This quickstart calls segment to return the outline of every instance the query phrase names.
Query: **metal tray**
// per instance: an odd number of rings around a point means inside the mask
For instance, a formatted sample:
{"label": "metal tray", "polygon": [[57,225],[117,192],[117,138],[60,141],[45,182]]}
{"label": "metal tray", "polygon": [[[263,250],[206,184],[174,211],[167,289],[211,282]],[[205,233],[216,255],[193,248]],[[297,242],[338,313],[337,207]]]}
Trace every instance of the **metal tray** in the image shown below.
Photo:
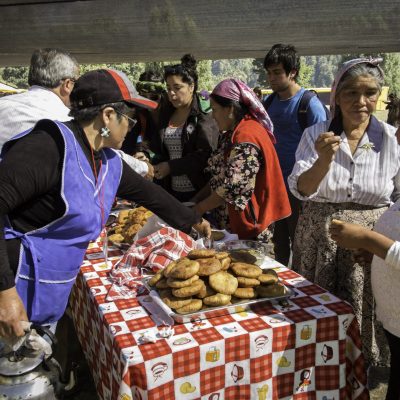
{"label": "metal tray", "polygon": [[143,284],[149,291],[149,296],[151,296],[153,300],[168,316],[172,317],[175,322],[180,323],[188,323],[196,320],[209,319],[214,317],[218,317],[229,314],[233,314],[249,310],[252,308],[257,308],[261,305],[272,300],[282,300],[291,297],[294,293],[291,289],[284,285],[287,293],[281,296],[266,298],[261,298],[249,300],[243,300],[233,304],[217,307],[209,307],[193,313],[181,314],[176,313],[161,300],[157,291],[152,288],[147,282],[153,277],[149,276],[142,279]]}

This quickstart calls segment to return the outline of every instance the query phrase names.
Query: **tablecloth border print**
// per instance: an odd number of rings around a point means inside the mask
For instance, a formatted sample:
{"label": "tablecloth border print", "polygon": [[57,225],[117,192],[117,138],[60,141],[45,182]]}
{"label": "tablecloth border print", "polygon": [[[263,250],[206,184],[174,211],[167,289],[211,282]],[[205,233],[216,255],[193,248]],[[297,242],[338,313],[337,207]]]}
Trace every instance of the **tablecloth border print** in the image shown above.
{"label": "tablecloth border print", "polygon": [[[79,274],[72,297],[74,318],[78,334],[93,374],[99,397],[103,399],[137,400],[166,398],[219,400],[244,398],[259,399],[368,399],[363,357],[360,351],[361,343],[357,323],[349,305],[291,271],[283,267],[278,270],[280,278],[295,290],[295,297],[286,303],[271,302],[265,307],[258,307],[255,313],[251,311],[240,311],[236,314],[175,326],[175,334],[172,338],[138,346],[138,341],[143,332],[156,326],[136,298],[106,302],[107,291],[111,284],[107,277],[110,265],[106,266],[98,254],[101,250],[96,244],[92,244]],[[118,248],[108,253],[112,264],[121,257]]]}

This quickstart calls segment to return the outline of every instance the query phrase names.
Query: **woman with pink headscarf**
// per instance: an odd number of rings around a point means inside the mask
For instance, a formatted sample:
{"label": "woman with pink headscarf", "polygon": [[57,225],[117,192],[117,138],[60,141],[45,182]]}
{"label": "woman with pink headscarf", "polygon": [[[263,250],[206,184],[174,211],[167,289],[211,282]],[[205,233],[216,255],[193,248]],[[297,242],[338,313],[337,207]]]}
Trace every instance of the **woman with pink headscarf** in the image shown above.
{"label": "woman with pink headscarf", "polygon": [[226,79],[217,85],[210,96],[213,116],[217,123],[220,131],[218,148],[211,156],[208,162],[208,167],[212,177],[207,185],[196,197],[197,202],[195,209],[201,214],[213,210],[219,228],[226,228],[237,235],[242,239],[259,239],[266,240],[270,238],[269,226],[274,222],[290,215],[291,211],[278,160],[273,144],[275,140],[273,133],[273,126],[266,111],[253,91],[238,79]]}
{"label": "woman with pink headscarf", "polygon": [[351,251],[338,247],[329,234],[328,230],[332,219],[336,219],[359,224],[370,229],[393,201],[400,197],[400,147],[397,143],[394,128],[373,116],[385,76],[378,64],[380,60],[363,58],[346,62],[335,77],[331,92],[331,120],[317,124],[305,130],[297,150],[295,167],[288,179],[289,187],[293,194],[304,202],[296,230],[293,253],[293,266],[298,272],[351,304],[361,328],[364,355],[370,365],[387,364],[388,354],[382,328],[375,323],[374,300],[372,294],[369,268],[364,268],[355,262]]}

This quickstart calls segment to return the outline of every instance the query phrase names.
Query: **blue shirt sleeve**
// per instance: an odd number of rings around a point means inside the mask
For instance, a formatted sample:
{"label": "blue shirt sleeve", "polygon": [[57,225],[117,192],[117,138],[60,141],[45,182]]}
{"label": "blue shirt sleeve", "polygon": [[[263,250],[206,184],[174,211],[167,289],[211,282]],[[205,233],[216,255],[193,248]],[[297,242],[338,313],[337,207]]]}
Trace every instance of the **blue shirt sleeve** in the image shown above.
{"label": "blue shirt sleeve", "polygon": [[307,113],[307,118],[308,126],[311,126],[319,122],[324,122],[327,118],[325,109],[318,97],[314,96],[315,97],[312,97],[310,101],[309,106]]}

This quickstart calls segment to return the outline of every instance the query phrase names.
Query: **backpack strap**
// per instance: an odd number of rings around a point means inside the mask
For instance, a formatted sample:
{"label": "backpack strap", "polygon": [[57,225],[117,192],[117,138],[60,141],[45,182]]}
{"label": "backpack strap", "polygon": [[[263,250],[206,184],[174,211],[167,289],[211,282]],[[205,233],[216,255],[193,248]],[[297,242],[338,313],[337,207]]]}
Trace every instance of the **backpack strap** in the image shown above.
{"label": "backpack strap", "polygon": [[308,126],[308,122],[307,115],[311,99],[316,96],[321,103],[324,108],[326,115],[327,119],[329,119],[330,115],[329,111],[323,103],[315,92],[309,90],[305,90],[300,100],[297,115],[298,122],[303,132]]}
{"label": "backpack strap", "polygon": [[211,112],[212,111],[211,109],[210,100],[203,97],[204,96],[199,95],[198,98],[198,102],[200,111],[205,114],[207,114]]}
{"label": "backpack strap", "polygon": [[262,103],[265,109],[268,110],[268,109],[271,105],[273,101],[276,96],[276,95],[275,91],[268,96],[266,98]]}

